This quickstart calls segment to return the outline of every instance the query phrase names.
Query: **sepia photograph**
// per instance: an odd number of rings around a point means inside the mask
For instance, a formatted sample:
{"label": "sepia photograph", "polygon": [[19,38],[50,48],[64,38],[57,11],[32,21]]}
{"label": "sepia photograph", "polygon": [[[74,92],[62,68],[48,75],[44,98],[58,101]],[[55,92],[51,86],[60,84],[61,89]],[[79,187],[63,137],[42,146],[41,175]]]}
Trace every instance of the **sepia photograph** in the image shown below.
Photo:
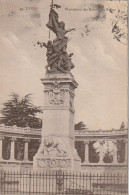
{"label": "sepia photograph", "polygon": [[128,0],[0,0],[0,115],[0,195],[75,195],[128,195]]}

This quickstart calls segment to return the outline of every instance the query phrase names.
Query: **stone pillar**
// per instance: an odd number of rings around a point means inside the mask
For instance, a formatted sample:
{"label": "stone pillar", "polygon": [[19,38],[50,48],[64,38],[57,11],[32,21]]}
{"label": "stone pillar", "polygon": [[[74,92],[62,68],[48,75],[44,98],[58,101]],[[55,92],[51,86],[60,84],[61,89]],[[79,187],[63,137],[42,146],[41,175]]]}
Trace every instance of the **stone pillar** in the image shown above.
{"label": "stone pillar", "polygon": [[25,139],[24,142],[24,161],[28,161],[28,144],[30,140],[29,139]]}
{"label": "stone pillar", "polygon": [[103,164],[103,147],[104,141],[99,141],[100,145],[100,150],[99,159],[99,163],[102,164]]}
{"label": "stone pillar", "polygon": [[2,140],[5,138],[1,137],[0,138],[0,160],[4,159],[2,157],[3,146],[2,148],[3,143],[2,145]]}
{"label": "stone pillar", "polygon": [[113,143],[113,163],[116,164],[118,163],[117,158],[117,140],[114,140]]}
{"label": "stone pillar", "polygon": [[43,111],[44,115],[43,120],[43,125],[41,143],[40,147],[36,155],[34,156],[33,167],[36,170],[42,169],[52,170],[50,169],[56,170],[61,169],[65,170],[70,169],[77,169],[81,168],[81,161],[75,149],[74,144],[74,112],[75,114],[74,105],[74,96],[75,96],[74,92],[78,85],[71,73],[52,72],[54,73],[46,73],[45,78],[41,80],[44,86],[44,102]]}
{"label": "stone pillar", "polygon": [[10,155],[10,160],[13,160],[11,161],[15,160],[15,144],[16,138],[11,138],[11,146],[10,150],[11,148]]}
{"label": "stone pillar", "polygon": [[128,163],[128,140],[125,140],[125,163]]}
{"label": "stone pillar", "polygon": [[89,141],[86,141],[84,142],[85,146],[85,159],[84,163],[87,164],[89,163]]}

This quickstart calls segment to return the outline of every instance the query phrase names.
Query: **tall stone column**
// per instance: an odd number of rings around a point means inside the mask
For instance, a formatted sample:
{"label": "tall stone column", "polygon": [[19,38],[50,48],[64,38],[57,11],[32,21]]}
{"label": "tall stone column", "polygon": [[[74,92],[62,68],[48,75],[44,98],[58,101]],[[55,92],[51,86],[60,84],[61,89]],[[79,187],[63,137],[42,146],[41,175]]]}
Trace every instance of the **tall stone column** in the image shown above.
{"label": "tall stone column", "polygon": [[44,86],[44,104],[43,111],[44,115],[43,120],[42,139],[41,142],[40,147],[36,155],[34,156],[33,167],[35,170],[38,169],[71,169],[81,167],[81,161],[74,147],[74,111],[75,113],[74,106],[74,91],[78,84],[75,81],[73,76],[69,73],[64,73],[59,72],[55,73],[46,73],[45,79],[41,79]]}
{"label": "tall stone column", "polygon": [[24,142],[24,161],[28,161],[28,144],[30,140],[29,139],[25,139]]}
{"label": "tall stone column", "polygon": [[116,164],[118,163],[117,158],[117,140],[114,140],[113,143],[113,163]]}
{"label": "tall stone column", "polygon": [[100,145],[100,149],[99,158],[99,164],[103,164],[103,147],[104,141],[99,141]]}
{"label": "tall stone column", "polygon": [[4,159],[2,158],[3,146],[3,139],[5,138],[1,137],[0,138],[0,160]]}
{"label": "tall stone column", "polygon": [[16,138],[11,138],[11,146],[10,150],[11,148],[10,155],[10,160],[14,161],[15,159],[15,144]]}
{"label": "tall stone column", "polygon": [[87,164],[89,163],[89,141],[86,141],[84,142],[85,146],[85,159],[84,163]]}

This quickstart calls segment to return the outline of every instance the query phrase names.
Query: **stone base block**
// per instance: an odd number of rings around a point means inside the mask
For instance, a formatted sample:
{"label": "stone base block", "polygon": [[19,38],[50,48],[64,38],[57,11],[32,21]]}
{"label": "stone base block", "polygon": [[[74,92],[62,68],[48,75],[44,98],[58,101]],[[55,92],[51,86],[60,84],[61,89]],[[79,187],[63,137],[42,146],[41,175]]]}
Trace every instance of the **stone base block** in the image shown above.
{"label": "stone base block", "polygon": [[35,156],[33,166],[33,170],[60,170],[58,169],[65,170],[70,170],[74,169],[75,170],[76,168],[79,169],[81,168],[81,163],[79,159],[73,159],[65,157],[38,157]]}

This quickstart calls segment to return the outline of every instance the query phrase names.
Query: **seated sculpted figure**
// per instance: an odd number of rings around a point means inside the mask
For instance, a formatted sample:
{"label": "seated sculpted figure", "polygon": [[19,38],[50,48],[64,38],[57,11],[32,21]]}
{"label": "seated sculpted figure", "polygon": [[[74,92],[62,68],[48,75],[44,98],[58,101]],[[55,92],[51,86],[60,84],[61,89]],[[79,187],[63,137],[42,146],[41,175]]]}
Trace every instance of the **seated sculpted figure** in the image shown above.
{"label": "seated sculpted figure", "polygon": [[71,54],[69,55],[65,52],[63,52],[63,54],[59,56],[58,64],[57,68],[58,66],[58,69],[65,73],[65,72],[69,71],[74,68],[74,65],[71,60]]}
{"label": "seated sculpted figure", "polygon": [[[54,11],[56,10],[52,9],[50,11],[49,18],[49,22],[47,23],[47,27],[55,33],[57,38],[53,40],[53,42],[52,47],[53,51],[50,55],[48,60],[48,64],[47,68],[50,67],[50,71],[52,71],[56,69],[61,71],[65,68],[64,72],[68,71],[68,70],[70,71],[72,66],[73,67],[75,66],[72,64],[70,56],[68,55],[66,51],[68,39],[69,38],[65,36],[66,34],[67,33],[73,30],[75,30],[74,28],[66,30],[65,27],[65,23],[63,21],[59,22],[58,19],[58,14]],[[61,61],[62,59],[62,63]]]}

